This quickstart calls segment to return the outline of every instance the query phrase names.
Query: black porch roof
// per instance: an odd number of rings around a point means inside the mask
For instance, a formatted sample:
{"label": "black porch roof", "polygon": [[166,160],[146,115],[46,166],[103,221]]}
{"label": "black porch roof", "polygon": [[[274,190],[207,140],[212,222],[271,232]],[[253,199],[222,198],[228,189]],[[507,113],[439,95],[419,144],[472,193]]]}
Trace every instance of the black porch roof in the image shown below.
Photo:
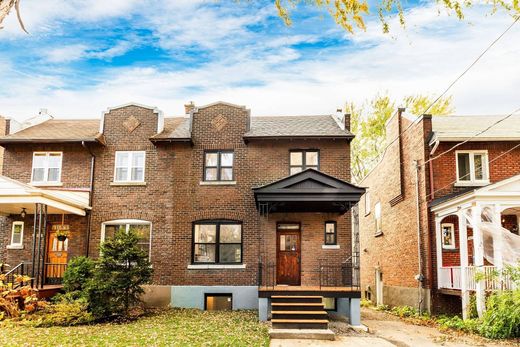
{"label": "black porch roof", "polygon": [[253,188],[257,207],[262,212],[333,212],[344,213],[350,209],[350,207],[358,202],[365,189],[321,172],[313,169],[308,169],[304,171],[284,178],[261,187]]}

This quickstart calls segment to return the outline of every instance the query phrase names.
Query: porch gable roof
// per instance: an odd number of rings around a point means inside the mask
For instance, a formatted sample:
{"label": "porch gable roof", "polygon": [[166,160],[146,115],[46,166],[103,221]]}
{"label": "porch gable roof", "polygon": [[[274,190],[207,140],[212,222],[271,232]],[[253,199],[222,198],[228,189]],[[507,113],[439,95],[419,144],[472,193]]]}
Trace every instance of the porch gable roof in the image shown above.
{"label": "porch gable roof", "polygon": [[301,172],[281,179],[266,185],[259,187],[253,188],[257,209],[262,204],[268,204],[270,212],[336,212],[343,213],[349,210],[351,206],[358,202],[365,189],[321,172],[313,169],[308,169]]}

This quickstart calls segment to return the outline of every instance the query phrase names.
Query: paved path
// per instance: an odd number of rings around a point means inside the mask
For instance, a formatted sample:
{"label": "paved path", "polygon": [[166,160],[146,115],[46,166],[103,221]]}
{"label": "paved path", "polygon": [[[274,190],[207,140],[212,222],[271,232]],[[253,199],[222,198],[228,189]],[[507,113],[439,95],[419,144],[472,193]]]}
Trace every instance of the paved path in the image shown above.
{"label": "paved path", "polygon": [[336,322],[332,323],[332,329],[340,332],[336,337],[336,341],[298,340],[271,340],[271,347],[293,347],[322,346],[327,347],[346,346],[361,347],[366,346],[387,347],[391,346],[404,347],[414,347],[418,346],[431,347],[437,347],[441,346],[452,347],[485,346],[495,347],[507,345],[511,346],[515,344],[490,343],[477,337],[462,335],[446,334],[432,327],[415,325],[405,322],[394,316],[381,312],[375,311],[371,309],[362,309],[362,323],[368,326],[370,333],[364,333],[356,332],[347,329],[340,323]]}

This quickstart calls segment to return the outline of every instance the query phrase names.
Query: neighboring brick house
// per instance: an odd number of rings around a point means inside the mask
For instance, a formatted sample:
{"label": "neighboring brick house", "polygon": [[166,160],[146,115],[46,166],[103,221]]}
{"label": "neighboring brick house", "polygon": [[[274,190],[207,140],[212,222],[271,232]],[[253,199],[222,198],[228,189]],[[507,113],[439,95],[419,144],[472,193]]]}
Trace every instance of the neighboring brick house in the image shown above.
{"label": "neighboring brick house", "polygon": [[[50,282],[58,283],[67,261],[78,255],[98,256],[100,243],[118,230],[136,230],[140,236],[140,244],[149,255],[154,269],[153,286],[149,288],[151,300],[165,299],[171,306],[204,308],[232,303],[233,308],[260,308],[261,319],[266,319],[272,295],[280,291],[321,295],[330,309],[350,316],[352,322],[359,322],[359,288],[356,258],[352,259],[351,210],[365,190],[350,184],[350,147],[349,116],[339,120],[334,116],[253,117],[245,107],[220,102],[204,106],[186,105],[186,116],[167,118],[156,108],[133,104],[108,109],[100,120],[49,120],[0,139],[0,145],[5,147],[4,183],[0,184],[0,210],[9,216],[9,228],[0,230],[8,245],[0,258],[14,264],[24,261],[40,275],[40,286]],[[48,200],[32,200],[32,205],[19,199],[3,199],[2,186],[29,194],[36,191]],[[48,225],[40,246],[33,238],[34,220]],[[65,243],[57,240],[56,233],[60,228],[71,231]]]}
{"label": "neighboring brick house", "polygon": [[[461,295],[465,303],[470,292],[476,289],[472,274],[493,264],[483,260],[482,242],[474,247],[471,228],[466,225],[465,212],[492,208],[500,224],[514,233],[518,233],[520,207],[520,117],[513,116],[475,137],[480,132],[505,116],[465,116],[433,117],[425,115],[417,119],[406,114],[404,109],[400,109],[387,123],[387,141],[390,145],[382,159],[360,184],[367,189],[359,209],[361,275],[361,288],[363,296],[379,304],[419,306],[433,312],[461,312]],[[459,221],[467,231],[466,242],[459,243]],[[490,194],[508,183],[508,195]],[[468,254],[468,261],[460,263],[460,254]],[[417,278],[420,273],[424,279],[421,283]],[[390,143],[401,133],[400,139]],[[440,154],[439,158],[427,161]]]}

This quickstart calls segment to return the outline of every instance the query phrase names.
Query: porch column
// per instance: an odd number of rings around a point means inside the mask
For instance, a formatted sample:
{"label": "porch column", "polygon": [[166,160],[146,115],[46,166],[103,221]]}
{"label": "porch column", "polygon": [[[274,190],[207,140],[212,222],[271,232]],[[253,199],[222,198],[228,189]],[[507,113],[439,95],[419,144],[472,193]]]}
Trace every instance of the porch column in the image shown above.
{"label": "porch column", "polygon": [[268,320],[269,310],[269,299],[267,298],[259,298],[258,307],[259,321],[261,321],[263,322]]}
{"label": "porch column", "polygon": [[503,269],[503,237],[501,219],[501,213],[502,209],[499,204],[495,204],[494,209],[493,222],[494,226],[496,226],[499,233],[497,237],[493,237],[493,251],[494,265],[499,272]]}
{"label": "porch column", "polygon": [[462,313],[463,319],[469,319],[469,310],[470,294],[468,290],[468,274],[467,270],[468,266],[468,254],[467,223],[465,215],[466,210],[462,210],[457,213],[459,229],[459,243],[460,265],[461,273],[460,271],[461,291],[462,309]]}
{"label": "porch column", "polygon": [[[481,213],[481,208],[479,205],[475,205],[471,208],[472,214],[473,237],[474,251],[475,259],[474,260],[475,266],[478,271],[483,271],[484,262],[483,241],[482,232],[480,229],[480,224],[482,220]],[[479,317],[482,317],[483,313],[485,310],[485,282],[481,280],[476,282],[476,299],[477,309]]]}
{"label": "porch column", "polygon": [[436,215],[435,219],[435,223],[436,243],[436,247],[437,269],[437,288],[440,289],[441,287],[441,269],[443,265],[442,256],[442,243],[441,226],[441,222],[442,218]]}

